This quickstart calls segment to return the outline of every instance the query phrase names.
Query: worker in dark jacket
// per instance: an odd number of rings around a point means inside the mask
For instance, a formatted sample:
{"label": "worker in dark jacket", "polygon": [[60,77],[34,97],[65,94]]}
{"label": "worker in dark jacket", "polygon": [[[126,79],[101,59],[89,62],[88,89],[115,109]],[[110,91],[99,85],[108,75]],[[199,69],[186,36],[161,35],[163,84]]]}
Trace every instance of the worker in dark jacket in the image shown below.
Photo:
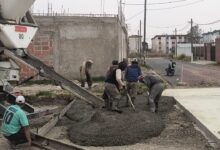
{"label": "worker in dark jacket", "polygon": [[122,90],[125,86],[124,82],[122,80],[122,73],[126,68],[127,65],[123,62],[120,62],[118,66],[118,68],[114,69],[109,75],[105,81],[105,93],[107,94],[108,98],[107,100],[106,98],[106,108],[109,110],[115,111],[120,113],[122,112],[118,107],[119,102],[121,97],[120,90]]}
{"label": "worker in dark jacket", "polygon": [[165,87],[164,83],[163,82],[158,76],[154,75],[148,75],[144,77],[142,76],[140,77],[140,81],[146,85],[149,89],[149,92],[148,103],[150,107],[150,111],[153,112],[158,112],[158,104],[163,91]]}
{"label": "worker in dark jacket", "polygon": [[134,103],[135,97],[136,99],[137,91],[137,83],[139,78],[142,74],[141,69],[139,66],[137,61],[135,60],[133,61],[132,61],[131,65],[127,67],[126,71],[125,72],[125,79],[127,82],[127,89],[133,103]]}

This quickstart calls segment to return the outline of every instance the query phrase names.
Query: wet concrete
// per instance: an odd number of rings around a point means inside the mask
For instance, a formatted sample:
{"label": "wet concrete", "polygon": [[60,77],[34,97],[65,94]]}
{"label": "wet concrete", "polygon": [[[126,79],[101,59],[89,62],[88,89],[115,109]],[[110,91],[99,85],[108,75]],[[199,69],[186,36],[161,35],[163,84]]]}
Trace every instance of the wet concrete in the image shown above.
{"label": "wet concrete", "polygon": [[68,111],[66,116],[73,121],[71,125],[68,130],[68,134],[69,138],[73,143],[86,146],[110,146],[129,145],[137,143],[150,138],[158,136],[162,132],[165,127],[165,124],[160,114],[163,114],[173,109],[174,101],[172,98],[166,97],[161,98],[159,106],[159,114],[150,113],[146,101],[147,97],[143,96],[139,96],[136,101],[135,104],[137,110],[135,112],[130,108],[122,107],[123,113],[119,114],[115,112],[106,111],[106,109],[96,110],[91,107],[83,102],[79,101]]}

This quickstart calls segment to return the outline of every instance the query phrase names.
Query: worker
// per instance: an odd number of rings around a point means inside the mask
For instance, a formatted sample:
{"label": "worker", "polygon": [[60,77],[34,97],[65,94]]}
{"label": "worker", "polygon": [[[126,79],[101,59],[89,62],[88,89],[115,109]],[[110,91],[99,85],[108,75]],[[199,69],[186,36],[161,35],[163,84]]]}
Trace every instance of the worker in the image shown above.
{"label": "worker", "polygon": [[[109,68],[107,70],[105,79],[109,78],[108,77],[112,72],[114,70],[118,68],[118,61],[117,60],[113,60],[111,66],[109,66]],[[107,95],[104,90],[102,97],[105,101],[105,106],[102,108],[106,108],[107,104],[106,106],[108,97]]]}
{"label": "worker", "polygon": [[139,78],[140,82],[144,83],[148,88],[149,90],[148,102],[150,109],[150,111],[154,113],[154,112],[158,112],[158,104],[163,91],[165,87],[164,83],[163,82],[158,76],[151,74],[145,76],[140,76]]}
{"label": "worker", "polygon": [[105,107],[109,110],[115,111],[119,113],[123,113],[122,112],[118,107],[118,106],[121,96],[120,92],[125,86],[124,82],[122,80],[122,70],[123,72],[126,68],[126,63],[122,62],[120,62],[117,69],[113,70],[110,75],[109,75],[105,81],[105,91],[108,96],[108,97],[106,105],[108,105]]}
{"label": "worker", "polygon": [[113,60],[111,65],[108,69],[106,73],[106,79],[110,73],[111,74],[112,71],[118,68],[118,60]]}
{"label": "worker", "polygon": [[11,145],[11,146],[15,146],[19,144],[27,143],[28,141],[29,150],[31,147],[31,138],[29,126],[29,122],[25,113],[21,108],[23,107],[25,103],[25,98],[21,95],[17,97],[15,103],[8,107],[5,112],[3,118],[2,126],[1,129],[4,136],[8,140]]}
{"label": "worker", "polygon": [[[127,89],[133,103],[133,105],[137,94],[137,83],[139,78],[142,74],[141,69],[138,64],[137,60],[133,60],[131,63],[131,65],[127,67],[126,71],[125,72],[125,79],[127,82]],[[127,104],[128,106],[128,102],[127,100]]]}
{"label": "worker", "polygon": [[88,61],[84,61],[82,65],[81,67],[80,65],[80,71],[81,83],[81,87],[85,87],[85,80],[87,83],[90,90],[92,86],[91,68],[92,68],[93,61],[91,60],[86,60]]}
{"label": "worker", "polygon": [[21,90],[17,89],[19,88],[14,88],[12,92],[10,93],[16,97],[21,95]]}

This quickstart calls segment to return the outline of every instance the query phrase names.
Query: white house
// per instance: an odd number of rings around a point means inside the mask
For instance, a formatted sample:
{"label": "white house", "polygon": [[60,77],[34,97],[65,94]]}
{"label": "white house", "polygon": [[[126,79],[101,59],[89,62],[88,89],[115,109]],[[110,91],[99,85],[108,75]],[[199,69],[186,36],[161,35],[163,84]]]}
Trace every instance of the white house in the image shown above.
{"label": "white house", "polygon": [[152,51],[158,52],[165,53],[167,54],[173,52],[174,54],[178,43],[185,43],[186,41],[186,35],[156,35],[155,37],[151,39],[152,41]]}
{"label": "white house", "polygon": [[129,37],[129,53],[135,53],[140,52],[138,51],[142,48],[141,44],[142,46],[141,41],[141,39],[142,37],[138,35],[132,35],[130,36]]}
{"label": "white house", "polygon": [[[181,44],[177,44],[177,51],[176,52],[177,56],[183,55],[191,57],[193,55],[192,52],[191,47],[191,43],[179,43]],[[195,53],[197,49],[205,47],[204,46],[204,44],[193,44],[193,49],[194,53]]]}

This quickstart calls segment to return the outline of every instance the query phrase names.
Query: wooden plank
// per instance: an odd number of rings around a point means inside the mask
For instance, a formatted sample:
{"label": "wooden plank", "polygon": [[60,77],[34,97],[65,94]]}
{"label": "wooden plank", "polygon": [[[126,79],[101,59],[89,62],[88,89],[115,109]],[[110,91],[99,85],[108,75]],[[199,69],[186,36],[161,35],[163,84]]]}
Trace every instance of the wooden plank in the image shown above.
{"label": "wooden plank", "polygon": [[85,149],[79,146],[74,144],[70,144],[64,143],[60,141],[53,139],[51,139],[47,137],[41,136],[36,134],[32,134],[34,137],[34,139],[32,143],[33,145],[42,149],[49,150],[85,150]]}
{"label": "wooden plank", "polygon": [[49,122],[39,129],[38,130],[38,134],[42,136],[46,135],[57,123],[65,114],[71,107],[76,101],[77,100],[74,100],[72,101],[64,108],[62,110],[58,115],[53,117]]}
{"label": "wooden plank", "polygon": [[128,100],[134,111],[136,111],[135,107],[133,103],[129,94],[127,92],[127,96]]}

